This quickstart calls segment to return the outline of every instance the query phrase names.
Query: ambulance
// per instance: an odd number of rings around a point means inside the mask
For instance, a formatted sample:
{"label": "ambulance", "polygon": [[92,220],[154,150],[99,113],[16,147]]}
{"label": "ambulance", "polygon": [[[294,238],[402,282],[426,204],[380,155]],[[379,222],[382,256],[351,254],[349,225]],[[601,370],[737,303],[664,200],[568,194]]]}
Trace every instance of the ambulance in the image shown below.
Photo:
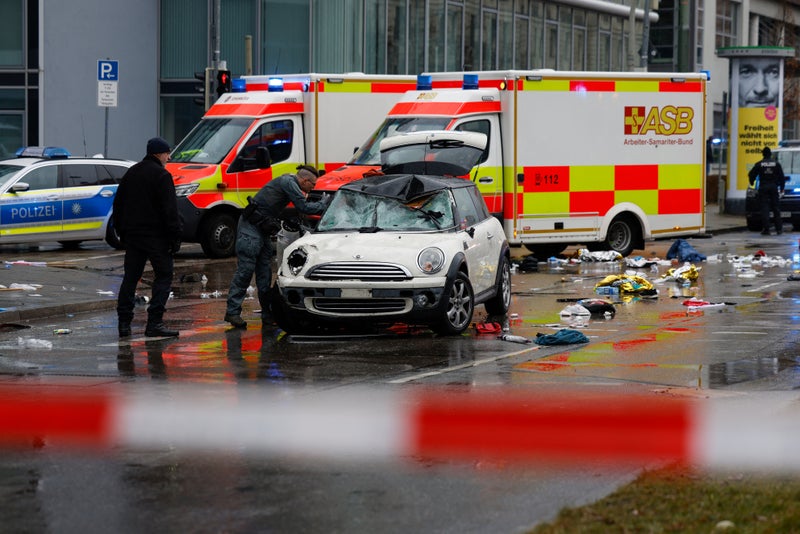
{"label": "ambulance", "polygon": [[419,75],[417,89],[407,92],[390,110],[385,120],[345,166],[321,177],[312,193],[315,197],[380,167],[379,141],[396,133],[424,130],[459,130],[485,133],[489,143],[478,166],[474,167],[469,178],[476,182],[491,213],[502,222],[509,244],[526,246],[540,259],[562,252],[569,244],[583,244],[592,250],[614,250],[624,255],[643,247],[646,240],[694,235],[705,231],[705,116],[707,77],[703,74],[576,72],[538,70],[435,73]]}
{"label": "ambulance", "polygon": [[401,75],[369,75],[357,74],[303,74],[280,77],[250,76],[234,80],[232,92],[223,94],[190,132],[174,149],[167,167],[173,177],[184,226],[183,241],[200,243],[205,254],[213,259],[234,254],[236,229],[240,211],[247,204],[247,197],[253,195],[273,177],[296,172],[297,165],[308,164],[325,171],[338,168],[351,157],[358,145],[368,137],[404,92],[415,89],[416,77]]}

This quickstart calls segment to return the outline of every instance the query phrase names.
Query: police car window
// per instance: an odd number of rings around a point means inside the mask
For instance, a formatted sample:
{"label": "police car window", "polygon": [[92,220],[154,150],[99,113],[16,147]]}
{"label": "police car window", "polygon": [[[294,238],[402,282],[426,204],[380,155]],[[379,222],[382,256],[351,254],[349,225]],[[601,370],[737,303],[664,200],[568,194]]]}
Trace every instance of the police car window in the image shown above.
{"label": "police car window", "polygon": [[486,134],[487,139],[487,143],[483,153],[478,163],[479,164],[484,163],[488,158],[489,153],[491,128],[489,120],[482,119],[484,120],[476,120],[462,123],[455,127],[456,131],[474,132]]}
{"label": "police car window", "polygon": [[22,177],[21,177],[20,181],[29,184],[29,190],[53,189],[58,187],[58,167],[54,165],[45,165],[47,166],[38,167],[33,169]]}
{"label": "police car window", "polygon": [[62,175],[64,179],[64,187],[71,187],[90,186],[98,184],[97,165],[79,164],[71,164],[69,165],[62,165]]}
{"label": "police car window", "polygon": [[111,184],[119,184],[127,169],[128,168],[120,165],[104,165],[98,166],[97,170],[99,179],[99,183],[104,185]]}

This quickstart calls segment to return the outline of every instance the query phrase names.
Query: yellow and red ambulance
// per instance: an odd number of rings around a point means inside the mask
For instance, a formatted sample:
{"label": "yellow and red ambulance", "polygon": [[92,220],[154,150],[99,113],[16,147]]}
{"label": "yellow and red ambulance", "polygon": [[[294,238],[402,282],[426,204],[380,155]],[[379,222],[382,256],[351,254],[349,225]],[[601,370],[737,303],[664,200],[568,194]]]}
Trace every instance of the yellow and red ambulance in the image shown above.
{"label": "yellow and red ambulance", "polygon": [[488,145],[480,164],[472,169],[471,178],[477,183],[490,211],[502,221],[509,243],[528,246],[537,256],[547,257],[561,251],[570,244],[583,244],[592,249],[611,249],[626,255],[650,239],[693,235],[704,232],[706,74],[572,72],[538,70],[434,73],[419,75],[417,89],[407,92],[391,109],[381,126],[360,148],[347,165],[320,178],[313,195],[337,189],[342,183],[361,177],[367,170],[380,168],[379,141],[398,132],[450,129],[481,132],[488,136]]}
{"label": "yellow and red ambulance", "polygon": [[278,77],[252,76],[233,80],[233,91],[222,95],[184,139],[174,149],[167,167],[173,176],[180,210],[184,223],[183,241],[200,243],[208,257],[227,257],[234,253],[236,228],[240,210],[255,193],[272,178],[288,172],[294,173],[299,164],[308,164],[324,171],[338,168],[351,157],[355,149],[374,129],[404,92],[415,88],[415,77],[402,75],[369,75],[358,74],[303,74]]}

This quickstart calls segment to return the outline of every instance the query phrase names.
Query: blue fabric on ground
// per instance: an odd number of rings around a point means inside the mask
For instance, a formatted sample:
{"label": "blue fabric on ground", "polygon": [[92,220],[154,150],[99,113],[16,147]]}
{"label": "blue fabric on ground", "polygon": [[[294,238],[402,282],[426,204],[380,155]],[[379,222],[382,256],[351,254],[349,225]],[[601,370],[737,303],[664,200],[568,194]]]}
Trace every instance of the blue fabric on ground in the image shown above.
{"label": "blue fabric on ground", "polygon": [[586,343],[590,341],[585,335],[578,331],[570,329],[562,329],[553,334],[544,334],[538,333],[534,341],[537,345],[558,345],[565,344]]}
{"label": "blue fabric on ground", "polygon": [[682,262],[697,262],[706,260],[706,256],[698,252],[684,239],[677,239],[671,246],[667,253],[666,258],[669,259],[677,259]]}

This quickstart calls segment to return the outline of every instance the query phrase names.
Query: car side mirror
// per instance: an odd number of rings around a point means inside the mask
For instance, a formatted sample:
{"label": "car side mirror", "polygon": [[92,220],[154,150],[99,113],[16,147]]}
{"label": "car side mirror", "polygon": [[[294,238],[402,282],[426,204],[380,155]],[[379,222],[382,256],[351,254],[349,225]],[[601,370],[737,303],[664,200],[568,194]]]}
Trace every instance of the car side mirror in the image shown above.
{"label": "car side mirror", "polygon": [[465,231],[469,234],[470,238],[474,238],[475,231],[475,227],[471,227]]}
{"label": "car side mirror", "polygon": [[256,164],[258,168],[263,169],[270,167],[270,156],[268,148],[264,146],[260,146],[256,148]]}

